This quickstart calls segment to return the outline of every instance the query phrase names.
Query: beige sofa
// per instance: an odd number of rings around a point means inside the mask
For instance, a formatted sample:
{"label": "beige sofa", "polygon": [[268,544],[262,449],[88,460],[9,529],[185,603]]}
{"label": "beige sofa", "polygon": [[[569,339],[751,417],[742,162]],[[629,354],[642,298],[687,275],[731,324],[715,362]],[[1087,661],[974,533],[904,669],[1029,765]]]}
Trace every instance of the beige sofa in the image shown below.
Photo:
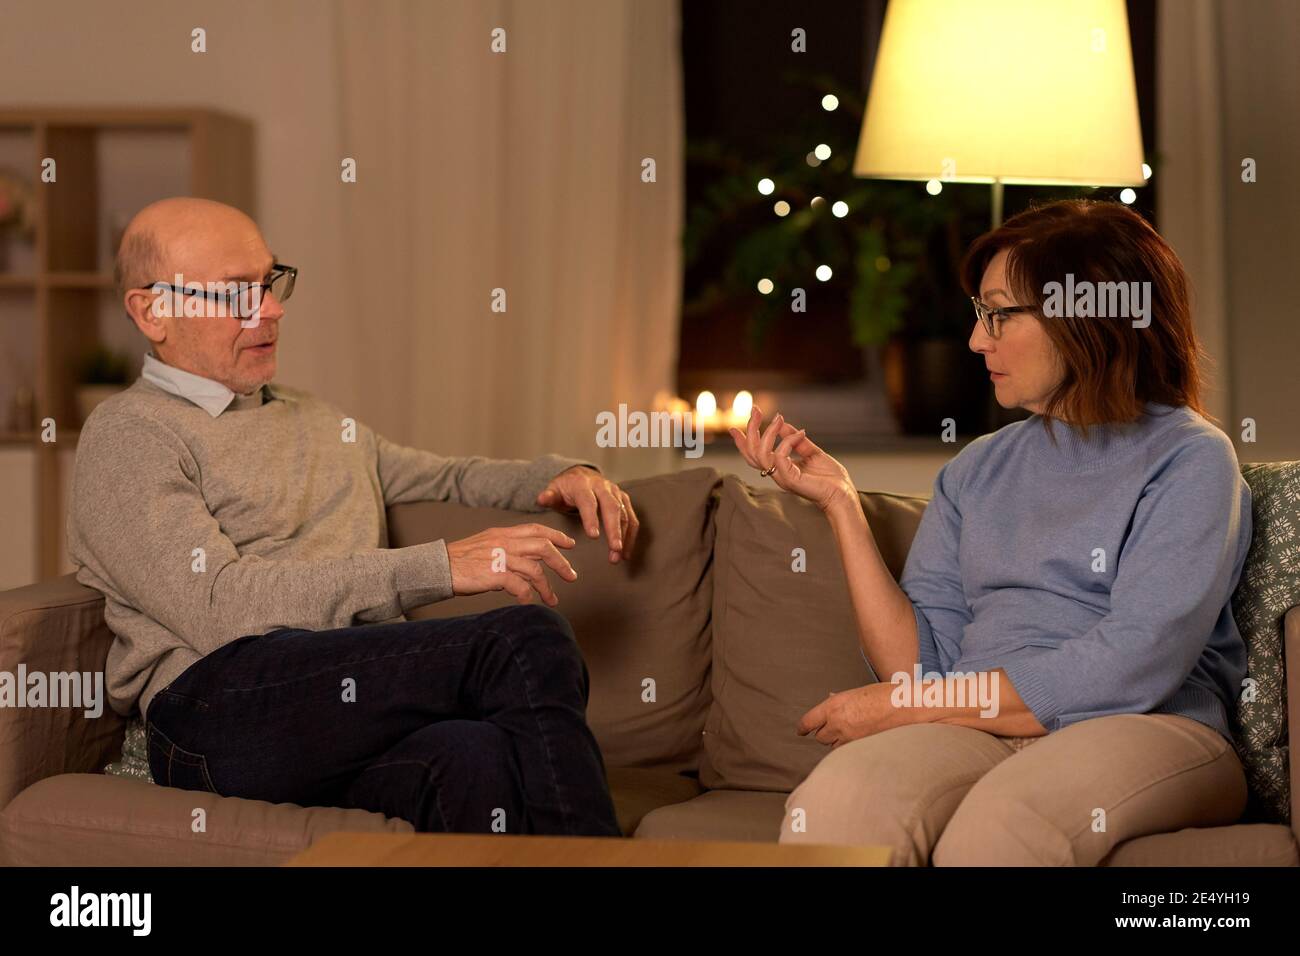
{"label": "beige sofa", "polygon": [[[638,556],[629,565],[609,566],[602,545],[575,533],[580,583],[560,586],[561,606],[579,637],[593,680],[588,716],[604,752],[620,821],[627,834],[640,837],[775,841],[787,795],[826,752],[821,745],[792,731],[800,714],[832,691],[871,681],[857,649],[844,580],[828,526],[815,509],[789,496],[699,469],[627,484],[644,524]],[[282,862],[325,833],[339,830],[410,831],[409,823],[365,811],[283,805],[178,790],[100,772],[121,750],[126,722],[110,711],[89,720],[78,709],[0,709],[0,863],[11,865],[273,864]],[[68,577],[0,594],[0,671],[102,671],[110,643],[101,596]],[[1122,844],[1105,860],[1107,865],[1298,865],[1299,814],[1290,825],[1257,823],[1147,835]],[[393,547],[443,537],[454,540],[486,527],[536,519],[532,516],[433,503],[396,506],[389,515]],[[922,498],[867,492],[861,499],[885,560],[897,576],[925,504]],[[413,616],[466,614],[506,602],[496,593],[422,608]],[[1300,607],[1286,614],[1285,643],[1290,662],[1300,661]],[[1300,728],[1300,669],[1289,668],[1290,729]],[[547,514],[542,521],[576,532],[573,518]],[[197,808],[203,808],[206,827],[196,833]]]}

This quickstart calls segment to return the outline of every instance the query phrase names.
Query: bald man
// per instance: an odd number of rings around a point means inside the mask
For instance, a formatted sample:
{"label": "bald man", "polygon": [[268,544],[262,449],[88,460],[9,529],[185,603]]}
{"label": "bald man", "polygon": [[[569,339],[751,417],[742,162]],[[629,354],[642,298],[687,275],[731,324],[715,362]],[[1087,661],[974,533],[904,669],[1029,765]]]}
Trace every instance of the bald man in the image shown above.
{"label": "bald man", "polygon": [[[519,510],[576,509],[589,537],[608,537],[609,561],[625,560],[639,527],[629,496],[587,464],[549,455],[529,462],[447,457],[395,444],[305,391],[273,383],[281,326],[297,270],[275,260],[255,223],[236,209],[210,201],[177,198],[152,204],[132,219],[120,246],[117,268],[125,310],[151,345],[140,380],[96,408],[80,432],[67,537],[78,580],[106,595],[105,618],[115,637],[106,662],[110,704],[121,715],[143,715],[152,774],[158,784],[276,802],[362,808],[409,820],[417,830],[619,835],[599,750],[584,718],[589,676],[546,571],[570,583],[577,576],[563,554],[576,541],[539,523],[491,529],[459,541],[387,548],[386,507],[428,499]],[[520,604],[479,615],[408,622],[404,613],[424,604],[491,590],[508,590]]]}

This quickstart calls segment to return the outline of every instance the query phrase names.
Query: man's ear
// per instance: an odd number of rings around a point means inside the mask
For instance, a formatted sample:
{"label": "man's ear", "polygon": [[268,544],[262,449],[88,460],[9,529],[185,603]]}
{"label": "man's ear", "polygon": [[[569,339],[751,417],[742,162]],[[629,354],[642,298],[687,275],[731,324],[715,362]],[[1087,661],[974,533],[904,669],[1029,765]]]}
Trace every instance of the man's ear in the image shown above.
{"label": "man's ear", "polygon": [[123,302],[127,313],[140,331],[153,343],[159,343],[165,340],[167,329],[165,324],[169,316],[169,305],[167,295],[158,295],[147,289],[130,289],[125,292]]}

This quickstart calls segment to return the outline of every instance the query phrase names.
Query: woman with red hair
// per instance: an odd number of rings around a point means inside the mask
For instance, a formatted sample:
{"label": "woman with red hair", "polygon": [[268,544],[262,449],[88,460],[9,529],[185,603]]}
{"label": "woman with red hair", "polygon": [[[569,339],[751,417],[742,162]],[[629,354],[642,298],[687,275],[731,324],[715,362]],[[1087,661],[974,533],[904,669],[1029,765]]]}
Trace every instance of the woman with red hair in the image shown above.
{"label": "woman with red hair", "polygon": [[833,749],[789,798],[781,841],[890,845],[895,865],[1096,865],[1118,844],[1140,835],[1236,823],[1246,804],[1246,783],[1230,730],[1235,698],[1246,674],[1246,653],[1229,606],[1251,541],[1251,500],[1230,440],[1204,416],[1186,277],[1175,253],[1145,220],[1121,204],[1066,200],[1026,211],[974,242],[963,264],[963,279],[976,314],[969,345],[988,369],[999,405],[1026,409],[1034,415],[972,442],[941,469],[898,583],[883,564],[847,470],[778,414],[764,431],[759,409],[733,437],[748,462],[784,489],[818,504],[833,527],[849,585],[862,652],[879,681],[833,695],[803,716],[798,729]]}

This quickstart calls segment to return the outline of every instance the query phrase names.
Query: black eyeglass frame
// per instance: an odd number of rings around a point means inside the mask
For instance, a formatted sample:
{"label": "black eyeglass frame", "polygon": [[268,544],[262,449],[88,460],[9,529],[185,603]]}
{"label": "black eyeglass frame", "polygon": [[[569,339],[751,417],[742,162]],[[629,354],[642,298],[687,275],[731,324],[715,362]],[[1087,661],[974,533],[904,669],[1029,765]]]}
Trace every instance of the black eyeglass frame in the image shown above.
{"label": "black eyeglass frame", "polygon": [[975,309],[977,317],[984,326],[990,338],[996,339],[1000,338],[1000,328],[995,327],[992,319],[996,316],[1004,320],[1010,315],[1021,313],[1034,313],[1035,309],[1029,306],[1011,306],[996,308],[991,308],[973,295],[970,300]]}
{"label": "black eyeglass frame", "polygon": [[[213,301],[226,303],[228,316],[243,319],[251,317],[252,313],[245,315],[239,305],[239,293],[225,293],[201,289],[179,287],[159,281],[145,286],[135,287],[140,290],[158,292],[169,289],[173,294],[190,295],[198,295]],[[297,267],[276,262],[260,283],[248,283],[249,287],[270,288],[282,278],[287,277],[284,294],[275,296],[281,304],[290,298],[295,287],[298,271]]]}

